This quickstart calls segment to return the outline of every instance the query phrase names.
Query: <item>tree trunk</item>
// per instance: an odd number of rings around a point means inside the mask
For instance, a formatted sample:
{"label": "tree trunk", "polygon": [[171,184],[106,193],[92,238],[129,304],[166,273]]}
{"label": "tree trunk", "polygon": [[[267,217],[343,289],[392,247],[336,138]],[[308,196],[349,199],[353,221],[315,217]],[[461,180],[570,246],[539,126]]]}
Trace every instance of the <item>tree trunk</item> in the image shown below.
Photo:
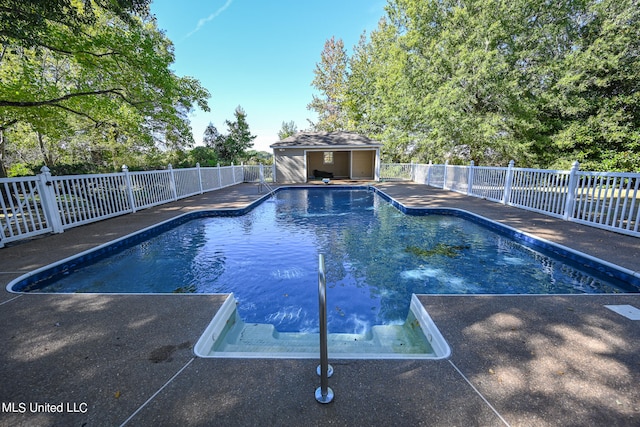
{"label": "tree trunk", "polygon": [[5,163],[4,165],[6,152],[5,149],[5,138],[4,129],[0,129],[0,178],[5,178],[7,177],[7,173]]}
{"label": "tree trunk", "polygon": [[53,163],[52,159],[50,155],[48,155],[47,150],[45,146],[43,135],[40,132],[36,131],[37,136],[40,148],[44,163],[47,167],[51,167],[52,163]]}

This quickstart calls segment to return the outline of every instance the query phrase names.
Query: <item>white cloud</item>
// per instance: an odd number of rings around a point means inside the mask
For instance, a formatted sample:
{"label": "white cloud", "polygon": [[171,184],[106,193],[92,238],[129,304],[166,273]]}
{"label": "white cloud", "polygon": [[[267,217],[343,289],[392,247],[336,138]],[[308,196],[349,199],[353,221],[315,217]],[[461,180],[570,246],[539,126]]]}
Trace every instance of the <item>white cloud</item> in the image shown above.
{"label": "white cloud", "polygon": [[198,31],[207,23],[214,19],[222,13],[232,4],[233,0],[227,0],[224,5],[214,12],[207,17],[199,20],[197,25],[195,29],[188,33],[185,38],[187,38],[194,34]]}

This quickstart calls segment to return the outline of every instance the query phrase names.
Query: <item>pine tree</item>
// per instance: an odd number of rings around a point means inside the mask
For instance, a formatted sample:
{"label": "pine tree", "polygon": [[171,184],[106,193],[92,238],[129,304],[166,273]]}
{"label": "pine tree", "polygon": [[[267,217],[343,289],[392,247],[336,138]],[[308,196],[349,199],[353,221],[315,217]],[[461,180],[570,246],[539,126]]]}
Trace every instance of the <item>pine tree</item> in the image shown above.
{"label": "pine tree", "polygon": [[278,132],[278,136],[280,140],[282,140],[297,133],[297,127],[294,121],[286,122],[283,121],[281,126],[281,130]]}
{"label": "pine tree", "polygon": [[235,121],[226,120],[225,123],[228,128],[228,135],[224,138],[223,147],[218,153],[219,159],[227,163],[236,162],[244,158],[247,150],[252,146],[252,141],[257,137],[250,134],[249,126],[246,119],[247,115],[240,105],[234,111]]}

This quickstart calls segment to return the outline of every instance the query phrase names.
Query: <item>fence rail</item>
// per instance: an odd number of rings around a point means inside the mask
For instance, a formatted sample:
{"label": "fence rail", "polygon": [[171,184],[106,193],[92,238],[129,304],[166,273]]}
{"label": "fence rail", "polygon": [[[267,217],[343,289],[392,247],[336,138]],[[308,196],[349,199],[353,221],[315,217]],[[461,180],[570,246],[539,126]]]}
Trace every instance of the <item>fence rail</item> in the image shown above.
{"label": "fence rail", "polygon": [[260,182],[261,178],[260,177],[261,170],[263,178],[267,182],[275,182],[275,165],[266,167],[262,165],[244,165],[244,182]]}
{"label": "fence rail", "polygon": [[10,242],[50,232],[62,232],[69,228],[132,212],[205,192],[222,188],[244,182],[244,166],[210,167],[200,167],[184,169],[173,169],[170,164],[167,170],[139,172],[129,172],[125,165],[121,173],[65,176],[52,176],[48,168],[44,167],[38,176],[34,177],[0,179],[0,248]]}
{"label": "fence rail", "polygon": [[[37,177],[0,179],[0,248],[9,242],[49,232],[63,232],[65,229],[131,212],[244,182],[274,182],[274,167],[254,166],[200,167],[185,169],[173,169],[170,165],[166,171],[129,172],[125,166],[120,173],[94,175],[52,176],[46,167]],[[634,236],[640,237],[640,173],[609,173],[580,171],[577,161],[570,171],[516,168],[512,161],[508,167],[493,167],[475,166],[473,162],[466,167],[443,164],[404,164],[382,163],[380,170],[381,180],[411,181],[505,204],[584,224]]]}
{"label": "fence rail", "polygon": [[512,161],[508,167],[487,167],[475,166],[472,161],[469,166],[459,166],[426,164],[413,164],[411,175],[415,182],[497,202],[596,227],[634,236],[640,237],[640,173],[620,173],[579,171],[579,165],[576,161],[571,170],[552,170],[515,168]]}
{"label": "fence rail", "polygon": [[409,163],[382,163],[380,166],[380,179],[388,181],[413,181],[413,164]]}
{"label": "fence rail", "polygon": [[0,179],[0,245],[5,241],[16,240],[20,238],[26,238],[51,231],[51,227],[45,213],[45,209],[41,202],[41,193],[42,184],[38,176],[12,179]]}

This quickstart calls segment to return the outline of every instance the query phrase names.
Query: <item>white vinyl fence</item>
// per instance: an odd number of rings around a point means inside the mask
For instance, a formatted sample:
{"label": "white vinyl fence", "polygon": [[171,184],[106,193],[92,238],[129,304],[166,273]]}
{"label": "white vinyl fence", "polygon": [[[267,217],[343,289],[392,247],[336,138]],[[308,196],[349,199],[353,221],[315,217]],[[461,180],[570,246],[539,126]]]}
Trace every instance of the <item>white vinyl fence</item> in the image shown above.
{"label": "white vinyl fence", "polygon": [[[129,172],[125,166],[121,173],[92,175],[52,176],[46,167],[37,177],[0,179],[0,248],[9,242],[49,232],[62,232],[68,228],[131,212],[244,182],[274,181],[274,166],[253,166],[201,167],[174,170],[170,165],[167,170],[144,172]],[[512,161],[508,167],[493,167],[475,166],[472,161],[469,166],[383,163],[380,169],[381,180],[409,181],[450,190],[477,197],[633,236],[640,237],[640,173],[608,173],[580,171],[577,161],[570,171],[515,168]]]}
{"label": "white vinyl fence", "polygon": [[129,172],[125,165],[121,173],[65,176],[52,176],[48,168],[42,167],[42,173],[34,177],[0,179],[0,248],[9,242],[27,238],[49,232],[61,232],[69,228],[128,213],[198,194],[234,185],[244,181],[244,166],[210,167],[200,167],[185,169],[173,169],[170,164],[167,170],[139,172]]}
{"label": "white vinyl fence", "polygon": [[384,181],[411,181],[414,164],[408,163],[381,163],[380,168],[380,179]]}
{"label": "white vinyl fence", "polygon": [[474,166],[473,162],[468,166],[421,164],[413,164],[411,173],[412,181],[469,195],[541,213],[555,217],[638,237],[640,237],[640,173],[587,172],[579,170],[579,165],[576,161],[570,171],[515,168],[512,160],[508,167],[492,167]]}
{"label": "white vinyl fence", "polygon": [[261,173],[262,175],[262,179],[267,182],[275,182],[274,176],[276,176],[275,169],[275,164],[270,166],[265,166],[261,165],[244,165],[244,182],[261,182]]}

